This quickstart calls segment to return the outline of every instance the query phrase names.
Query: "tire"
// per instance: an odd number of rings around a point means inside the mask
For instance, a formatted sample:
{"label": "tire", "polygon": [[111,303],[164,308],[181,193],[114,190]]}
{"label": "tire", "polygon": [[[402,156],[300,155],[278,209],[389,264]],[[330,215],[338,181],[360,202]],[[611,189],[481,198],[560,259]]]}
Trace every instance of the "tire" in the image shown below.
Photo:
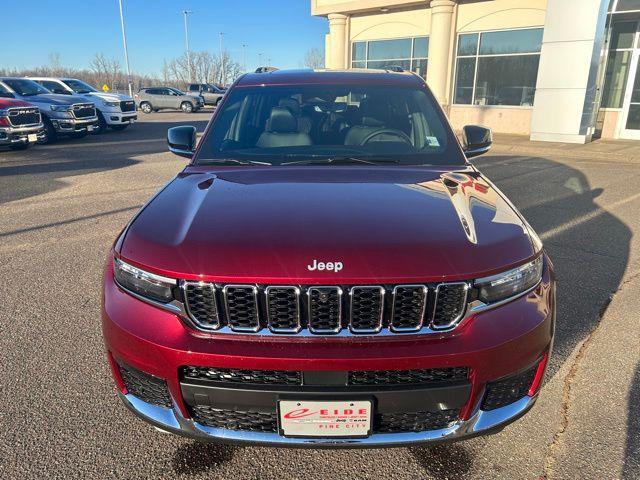
{"label": "tire", "polygon": [[26,143],[15,145],[11,145],[8,147],[12,150],[18,151],[23,150],[27,150],[32,145],[28,142]]}
{"label": "tire", "polygon": [[180,108],[184,113],[190,113],[194,112],[194,107],[192,103],[187,101],[181,103]]}
{"label": "tire", "polygon": [[218,98],[215,102],[214,106],[217,107],[219,104],[221,100],[221,96],[220,98]]}
{"label": "tire", "polygon": [[156,111],[158,110],[154,110],[150,103],[148,102],[142,102],[140,105],[140,109],[143,113],[148,114],[152,112],[152,111]]}
{"label": "tire", "polygon": [[112,125],[108,128],[110,128],[115,131],[122,131],[126,129],[129,125],[130,124],[122,124],[120,125]]}
{"label": "tire", "polygon": [[98,120],[98,124],[99,128],[98,133],[104,133],[107,129],[108,125],[103,115],[100,111],[97,112]]}
{"label": "tire", "polygon": [[57,133],[54,128],[51,122],[43,114],[44,131],[45,137],[43,140],[39,140],[38,143],[43,144],[48,144],[53,143],[58,139]]}

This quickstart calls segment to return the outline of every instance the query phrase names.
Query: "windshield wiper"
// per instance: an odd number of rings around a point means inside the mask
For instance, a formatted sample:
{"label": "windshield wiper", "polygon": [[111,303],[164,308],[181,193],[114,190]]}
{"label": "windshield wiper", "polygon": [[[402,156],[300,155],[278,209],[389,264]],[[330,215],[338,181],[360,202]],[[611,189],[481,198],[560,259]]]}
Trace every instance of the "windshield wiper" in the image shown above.
{"label": "windshield wiper", "polygon": [[210,159],[199,162],[198,165],[203,165],[218,164],[222,165],[226,164],[241,165],[265,165],[269,166],[272,165],[271,163],[252,160],[243,160],[231,158],[226,158],[222,159]]}
{"label": "windshield wiper", "polygon": [[310,159],[287,162],[282,163],[281,165],[293,165],[316,164],[342,164],[363,163],[372,165],[383,164],[399,164],[398,160],[392,159],[366,158],[351,156],[333,156],[335,157]]}

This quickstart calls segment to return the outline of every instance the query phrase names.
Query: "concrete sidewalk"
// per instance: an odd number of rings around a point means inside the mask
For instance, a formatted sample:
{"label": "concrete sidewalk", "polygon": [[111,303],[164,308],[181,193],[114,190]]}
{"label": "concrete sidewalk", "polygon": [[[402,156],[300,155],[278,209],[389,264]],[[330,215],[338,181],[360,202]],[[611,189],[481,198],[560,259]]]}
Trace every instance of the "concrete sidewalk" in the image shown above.
{"label": "concrete sidewalk", "polygon": [[581,158],[595,160],[602,158],[625,162],[640,162],[640,141],[628,140],[598,140],[585,144],[579,144],[548,142],[531,141],[527,135],[494,134],[494,143],[491,150],[492,153],[503,154]]}

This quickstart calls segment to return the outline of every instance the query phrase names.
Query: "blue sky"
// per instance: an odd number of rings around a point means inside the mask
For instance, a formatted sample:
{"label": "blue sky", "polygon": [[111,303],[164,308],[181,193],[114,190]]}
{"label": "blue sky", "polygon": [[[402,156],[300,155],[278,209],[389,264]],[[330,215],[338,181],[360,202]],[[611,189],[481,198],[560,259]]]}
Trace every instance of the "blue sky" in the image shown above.
{"label": "blue sky", "polygon": [[[224,44],[236,61],[242,64],[242,43],[246,44],[247,69],[255,68],[262,52],[263,65],[270,58],[273,65],[283,68],[301,67],[305,52],[313,46],[323,50],[324,36],[328,28],[326,19],[310,16],[310,0],[124,0],[125,18],[131,68],[135,73],[160,74],[163,60],[181,55],[184,51],[184,32],[182,10],[193,10],[189,18],[190,46],[192,50],[208,50],[216,54],[219,49],[219,32],[224,32]],[[2,22],[4,43],[0,51],[0,66],[7,68],[27,68],[48,64],[50,53],[59,53],[62,66],[86,68],[94,54],[102,52],[108,57],[117,57],[125,67],[120,29],[118,0],[31,0],[25,3],[15,3],[16,13]]]}

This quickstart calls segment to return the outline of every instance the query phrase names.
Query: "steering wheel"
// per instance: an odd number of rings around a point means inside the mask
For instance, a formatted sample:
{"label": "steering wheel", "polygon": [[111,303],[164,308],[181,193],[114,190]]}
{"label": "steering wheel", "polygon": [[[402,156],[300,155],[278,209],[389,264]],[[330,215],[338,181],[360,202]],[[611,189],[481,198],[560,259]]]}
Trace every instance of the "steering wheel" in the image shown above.
{"label": "steering wheel", "polygon": [[368,135],[361,141],[360,146],[364,146],[365,145],[374,138],[384,134],[394,136],[400,139],[413,147],[413,143],[409,136],[403,132],[399,130],[384,128],[377,130],[372,132]]}

